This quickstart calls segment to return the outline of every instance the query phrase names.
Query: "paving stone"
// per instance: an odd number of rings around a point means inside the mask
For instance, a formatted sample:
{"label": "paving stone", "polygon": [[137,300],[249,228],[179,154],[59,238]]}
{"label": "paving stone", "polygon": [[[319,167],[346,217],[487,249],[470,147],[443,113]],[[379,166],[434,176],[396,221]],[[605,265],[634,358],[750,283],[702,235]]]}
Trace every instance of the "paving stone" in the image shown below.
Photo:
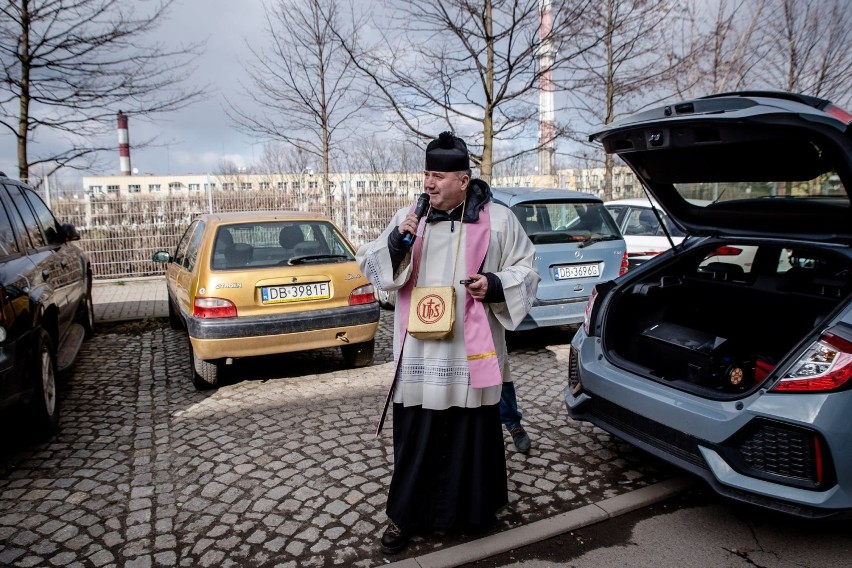
{"label": "paving stone", "polygon": [[[0,564],[49,567],[59,560],[69,566],[280,566],[286,568],[337,566],[371,567],[386,563],[376,544],[387,519],[384,507],[394,459],[390,433],[392,414],[380,439],[372,433],[391,371],[391,313],[382,311],[374,366],[356,370],[344,369],[337,348],[237,361],[227,369],[218,391],[196,392],[185,372],[189,364],[184,333],[156,327],[136,334],[100,333],[82,346],[78,361],[60,387],[64,425],[54,440],[17,451],[15,461],[0,451],[0,533]],[[511,349],[510,359],[524,421],[535,445],[528,456],[516,453],[505,433],[511,500],[500,521],[505,528],[533,522],[653,483],[670,475],[650,467],[636,451],[588,424],[569,421],[561,398],[568,347],[566,341]],[[406,557],[458,544],[460,536],[413,540]]]}

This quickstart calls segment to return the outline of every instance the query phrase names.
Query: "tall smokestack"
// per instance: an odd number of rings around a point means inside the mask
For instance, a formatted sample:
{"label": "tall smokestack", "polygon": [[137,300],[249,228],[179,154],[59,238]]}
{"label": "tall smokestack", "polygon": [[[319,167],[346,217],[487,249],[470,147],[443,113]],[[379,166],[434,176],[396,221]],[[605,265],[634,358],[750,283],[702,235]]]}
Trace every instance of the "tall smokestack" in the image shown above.
{"label": "tall smokestack", "polygon": [[538,172],[539,176],[555,176],[555,142],[554,137],[555,131],[554,88],[551,68],[554,62],[554,49],[551,36],[552,30],[552,7],[551,0],[539,0],[541,18],[540,35],[540,45],[537,57],[539,61],[540,77],[539,141]]}
{"label": "tall smokestack", "polygon": [[130,176],[131,172],[130,150],[128,124],[128,118],[123,112],[119,111],[117,117],[120,164],[120,169],[121,175]]}

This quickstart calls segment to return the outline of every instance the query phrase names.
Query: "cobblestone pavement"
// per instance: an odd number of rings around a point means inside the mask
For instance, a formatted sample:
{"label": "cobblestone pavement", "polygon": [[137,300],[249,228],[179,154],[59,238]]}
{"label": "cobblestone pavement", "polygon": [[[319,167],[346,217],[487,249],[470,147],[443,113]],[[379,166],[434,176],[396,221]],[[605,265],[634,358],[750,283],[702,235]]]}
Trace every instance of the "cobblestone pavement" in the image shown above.
{"label": "cobblestone pavement", "polygon": [[[61,387],[62,425],[57,437],[43,445],[6,436],[15,420],[4,416],[0,454],[0,566],[273,566],[287,568],[321,566],[376,566],[455,545],[470,537],[458,535],[416,539],[404,553],[386,560],[377,549],[386,520],[384,505],[392,466],[391,423],[377,440],[373,432],[391,372],[390,313],[383,311],[374,366],[343,371],[341,354],[333,349],[240,361],[231,367],[222,387],[213,392],[196,392],[189,379],[186,335],[166,328],[129,328],[121,333],[103,331],[87,342]],[[514,451],[507,434],[510,504],[500,517],[500,531],[536,521],[668,478],[673,473],[596,428],[569,420],[562,399],[570,334],[550,332],[522,337],[510,350],[520,403],[534,446],[527,457]]]}

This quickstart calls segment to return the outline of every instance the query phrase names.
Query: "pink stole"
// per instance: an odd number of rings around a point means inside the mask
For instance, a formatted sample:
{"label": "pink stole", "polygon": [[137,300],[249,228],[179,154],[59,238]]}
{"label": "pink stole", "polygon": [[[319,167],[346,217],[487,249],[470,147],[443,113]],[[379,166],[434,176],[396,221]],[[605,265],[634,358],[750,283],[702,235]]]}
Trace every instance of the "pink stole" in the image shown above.
{"label": "pink stole", "polygon": [[[464,296],[464,309],[462,331],[464,335],[471,386],[475,388],[483,388],[502,384],[502,376],[492,335],[483,303],[475,300],[470,294],[463,292]],[[465,242],[466,272],[465,277],[478,273],[485,257],[490,239],[490,220],[489,205],[487,204],[480,210],[478,223],[459,223],[459,230],[466,228]],[[418,238],[412,251],[411,262],[415,264],[412,275],[399,292],[398,299],[400,319],[399,324],[400,337],[404,340],[407,332],[407,315],[410,307],[411,291],[414,286],[423,244],[426,220],[424,215],[417,229]],[[401,350],[405,341],[400,341]]]}

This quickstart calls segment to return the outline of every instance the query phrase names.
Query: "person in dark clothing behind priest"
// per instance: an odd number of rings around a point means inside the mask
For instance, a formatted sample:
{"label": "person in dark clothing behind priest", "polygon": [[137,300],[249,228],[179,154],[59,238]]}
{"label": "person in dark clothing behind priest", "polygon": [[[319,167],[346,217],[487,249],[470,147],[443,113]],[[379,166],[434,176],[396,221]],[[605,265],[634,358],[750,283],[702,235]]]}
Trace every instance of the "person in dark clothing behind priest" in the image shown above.
{"label": "person in dark clothing behind priest", "polygon": [[[380,541],[383,552],[391,554],[403,551],[413,534],[426,535],[433,531],[480,532],[496,526],[496,513],[508,503],[506,463],[499,409],[502,382],[511,380],[504,331],[518,326],[535,300],[539,276],[534,267],[534,248],[514,214],[507,208],[491,201],[491,189],[483,180],[471,179],[469,154],[463,140],[446,131],[426,146],[424,187],[429,199],[429,209],[419,221],[412,208],[399,209],[378,239],[361,247],[356,255],[362,271],[377,288],[398,291],[394,317],[394,358],[398,365],[393,397],[394,468],[388,494],[386,511],[390,521]],[[414,286],[454,286],[456,295],[454,333],[450,339],[419,339],[407,332]],[[415,235],[414,245],[405,244],[405,234]]]}

